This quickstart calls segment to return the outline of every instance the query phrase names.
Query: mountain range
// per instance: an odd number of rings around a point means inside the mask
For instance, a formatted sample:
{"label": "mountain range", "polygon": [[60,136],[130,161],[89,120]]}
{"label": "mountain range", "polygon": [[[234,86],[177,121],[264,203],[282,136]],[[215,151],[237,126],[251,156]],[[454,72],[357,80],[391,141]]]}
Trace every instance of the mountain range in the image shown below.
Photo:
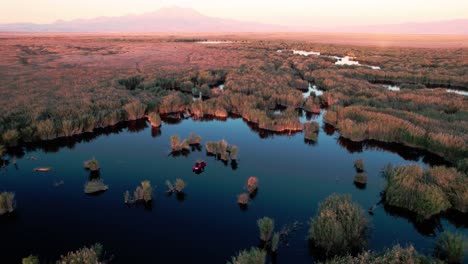
{"label": "mountain range", "polygon": [[137,15],[130,15],[118,17],[101,17],[90,19],[80,19],[68,21],[60,20],[50,24],[18,23],[4,24],[0,24],[0,31],[9,32],[137,32],[249,32],[330,32],[363,33],[408,34],[468,34],[468,19],[463,19],[423,23],[412,23],[381,25],[337,27],[329,27],[325,25],[315,25],[311,27],[299,27],[267,24],[255,22],[249,22],[220,18],[204,15],[193,9],[176,7],[166,7],[153,12]]}

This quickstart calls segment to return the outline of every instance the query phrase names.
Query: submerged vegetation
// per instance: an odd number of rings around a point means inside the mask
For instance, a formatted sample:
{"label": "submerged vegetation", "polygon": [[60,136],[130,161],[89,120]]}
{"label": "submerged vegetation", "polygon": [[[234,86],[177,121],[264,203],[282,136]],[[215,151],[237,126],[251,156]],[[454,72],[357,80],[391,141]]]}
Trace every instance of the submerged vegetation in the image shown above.
{"label": "submerged vegetation", "polygon": [[315,247],[323,251],[326,256],[345,255],[359,252],[367,246],[367,240],[369,233],[369,221],[364,213],[363,209],[357,204],[351,201],[350,196],[333,194],[319,205],[319,211],[316,217],[311,219],[309,233],[309,238]]}
{"label": "submerged vegetation", "polygon": [[0,216],[4,214],[11,213],[15,210],[16,204],[15,198],[15,194],[11,192],[1,192],[0,195]]}
{"label": "submerged vegetation", "polygon": [[387,185],[384,191],[384,202],[388,205],[405,209],[415,213],[419,217],[425,219],[438,214],[451,208],[464,213],[468,212],[468,178],[462,173],[453,168],[449,168],[442,166],[433,167],[428,169],[424,169],[417,165],[409,165],[397,167],[387,165],[382,173],[387,180]]}

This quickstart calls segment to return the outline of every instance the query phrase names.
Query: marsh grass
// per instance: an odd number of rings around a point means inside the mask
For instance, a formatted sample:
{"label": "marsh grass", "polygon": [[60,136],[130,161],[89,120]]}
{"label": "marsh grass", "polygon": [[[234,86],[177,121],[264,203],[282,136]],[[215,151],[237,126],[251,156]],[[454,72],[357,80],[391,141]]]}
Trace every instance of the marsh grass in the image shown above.
{"label": "marsh grass", "polygon": [[350,196],[346,195],[332,194],[319,205],[318,215],[311,219],[309,233],[309,238],[315,247],[320,249],[326,256],[330,256],[351,254],[359,252],[366,247],[369,230],[369,221],[364,213],[363,209],[356,203],[352,202]]}
{"label": "marsh grass", "polygon": [[238,152],[239,152],[239,148],[235,145],[229,145],[227,141],[223,140],[216,142],[206,142],[205,145],[206,150],[209,155],[215,155],[217,158],[226,162],[230,160],[234,162],[237,158]]}
{"label": "marsh grass", "polygon": [[436,242],[434,250],[434,256],[439,259],[444,261],[450,264],[455,264],[463,262],[464,255],[467,249],[467,245],[466,238],[459,234],[455,234],[448,231],[441,233]]}
{"label": "marsh grass", "polygon": [[159,114],[155,112],[150,112],[148,116],[149,123],[150,121],[151,126],[157,128],[161,126],[161,118]]}
{"label": "marsh grass", "polygon": [[171,141],[171,146],[172,152],[177,152],[188,151],[190,150],[190,146],[187,140],[185,140],[181,141],[179,136],[177,135],[172,135],[170,139]]}
{"label": "marsh grass", "polygon": [[15,210],[16,204],[15,198],[15,194],[11,192],[1,192],[0,195],[0,215],[11,213]]}
{"label": "marsh grass", "polygon": [[367,175],[364,173],[360,172],[356,174],[354,178],[354,182],[355,184],[366,185],[367,183]]}
{"label": "marsh grass", "polygon": [[360,159],[356,160],[354,164],[354,166],[356,170],[358,173],[363,172],[364,172],[364,161],[361,157]]}
{"label": "marsh grass", "polygon": [[228,260],[227,264],[265,264],[266,260],[266,251],[262,250],[258,248],[252,247],[252,248],[248,250],[244,250],[238,253],[238,255],[234,257],[232,257],[230,263]]}
{"label": "marsh grass", "polygon": [[188,139],[188,143],[191,145],[197,145],[201,144],[202,139],[200,135],[194,136],[196,135],[192,132],[189,137]]}
{"label": "marsh grass", "polygon": [[267,242],[270,240],[274,230],[274,220],[268,217],[264,217],[257,220],[257,224],[259,228],[260,238],[263,242]]}
{"label": "marsh grass", "polygon": [[175,185],[175,190],[179,193],[183,193],[184,188],[185,190],[186,185],[187,185],[185,181],[179,178],[177,178],[174,185]]}
{"label": "marsh grass", "polygon": [[247,190],[250,195],[254,195],[258,189],[258,185],[259,181],[257,177],[252,176],[248,178],[247,186]]}
{"label": "marsh grass", "polygon": [[148,203],[152,201],[153,187],[151,186],[151,182],[147,180],[141,182],[141,185],[136,187],[135,191],[133,193],[133,199],[131,196],[129,191],[124,192],[124,202],[127,204],[131,204],[133,203],[142,201],[143,202]]}
{"label": "marsh grass", "polygon": [[278,251],[280,240],[280,233],[276,232],[275,232],[272,238],[271,245],[271,251],[275,253]]}

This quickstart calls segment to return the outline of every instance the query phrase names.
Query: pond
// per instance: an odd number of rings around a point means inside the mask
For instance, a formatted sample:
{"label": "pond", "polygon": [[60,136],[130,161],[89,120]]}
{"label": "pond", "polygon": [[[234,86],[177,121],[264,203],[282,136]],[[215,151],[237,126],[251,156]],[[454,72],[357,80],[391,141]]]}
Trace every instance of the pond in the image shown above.
{"label": "pond", "polygon": [[[374,142],[355,143],[342,138],[330,127],[323,124],[321,115],[311,115],[301,112],[301,121],[315,120],[321,124],[317,143],[305,142],[302,133],[280,135],[260,130],[238,118],[229,118],[225,121],[200,121],[189,119],[178,122],[165,122],[161,129],[153,129],[144,121],[132,122],[78,137],[35,144],[15,151],[17,166],[10,165],[0,171],[0,189],[16,192],[17,210],[13,215],[0,217],[0,231],[2,238],[2,263],[20,263],[21,258],[35,253],[45,260],[56,260],[62,253],[97,242],[102,243],[107,251],[115,256],[113,263],[224,263],[240,250],[259,245],[257,219],[266,216],[274,218],[277,230],[296,221],[300,223],[299,228],[290,238],[288,243],[280,246],[276,263],[311,263],[313,259],[309,251],[307,236],[309,219],[317,213],[318,203],[333,193],[349,193],[365,210],[378,202],[385,183],[379,171],[388,163],[399,165],[413,163],[427,165],[444,163],[440,158],[414,149],[397,145]],[[388,211],[379,205],[371,218],[373,229],[369,244],[371,250],[381,250],[397,243],[404,244],[411,243],[421,252],[430,253],[436,236],[443,230],[455,230],[467,234],[466,220],[450,215],[423,223],[417,223],[397,212]],[[202,136],[204,142],[224,139],[239,147],[238,164],[227,164],[206,155],[205,146],[186,155],[170,156],[170,136],[176,134],[186,139],[191,132]],[[125,206],[123,194],[126,190],[133,191],[146,178],[156,185],[152,206]],[[91,196],[84,193],[84,185],[88,180],[89,172],[83,169],[83,162],[93,157],[100,161],[100,175],[109,189],[103,193]],[[243,192],[249,175],[259,178],[259,192],[245,211],[237,205],[237,195]],[[352,183],[355,172],[353,165],[357,158],[364,158],[369,183],[365,189],[359,189]],[[166,180],[174,181],[180,177],[188,183],[184,197],[168,196],[164,184]],[[203,173],[197,175],[190,170],[197,159],[205,159],[208,165]],[[35,167],[53,167],[52,171],[45,173],[33,172]]]}

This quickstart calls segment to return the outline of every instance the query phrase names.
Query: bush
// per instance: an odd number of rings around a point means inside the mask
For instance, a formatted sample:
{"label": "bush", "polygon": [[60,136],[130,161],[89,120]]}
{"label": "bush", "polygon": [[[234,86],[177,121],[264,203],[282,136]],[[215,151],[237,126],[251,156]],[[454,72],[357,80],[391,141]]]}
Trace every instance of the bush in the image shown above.
{"label": "bush", "polygon": [[466,249],[466,243],[465,238],[461,235],[454,234],[450,232],[443,232],[439,237],[436,242],[434,250],[434,256],[448,263],[463,263],[464,252]]}
{"label": "bush", "polygon": [[104,184],[102,179],[96,179],[89,181],[85,184],[84,188],[84,192],[87,194],[89,194],[101,192],[108,190],[108,186]]}
{"label": "bush", "polygon": [[95,264],[102,263],[101,261],[103,256],[103,247],[102,245],[97,243],[90,247],[84,247],[76,251],[72,251],[61,257],[59,261],[57,261],[57,264],[83,263],[91,263]]}
{"label": "bush", "polygon": [[227,262],[227,264],[265,264],[266,260],[266,252],[263,250],[253,247],[249,250],[246,250],[242,251],[236,256],[231,258],[231,262]]}
{"label": "bush", "polygon": [[148,119],[152,127],[160,127],[161,125],[161,119],[159,115],[155,112],[151,112],[150,114],[149,112]]}
{"label": "bush", "polygon": [[27,257],[22,259],[22,264],[40,264],[39,258],[36,256],[31,255]]}
{"label": "bush", "polygon": [[268,217],[264,217],[262,218],[257,220],[257,224],[259,228],[260,234],[260,239],[265,242],[268,242],[271,238],[274,228],[274,220]]}
{"label": "bush", "polygon": [[323,250],[326,256],[343,255],[355,253],[360,251],[366,247],[369,229],[369,222],[362,208],[357,204],[351,201],[350,195],[343,195],[333,194],[320,204],[318,214],[315,218],[311,219],[309,233],[309,238],[317,248]]}
{"label": "bush", "polygon": [[97,160],[94,158],[90,159],[92,160],[88,160],[84,162],[84,168],[89,170],[92,171],[98,171],[100,169],[98,160]]}
{"label": "bush", "polygon": [[243,194],[238,195],[238,199],[237,199],[239,204],[242,205],[248,205],[250,199],[249,194],[245,193],[241,193]]}
{"label": "bush", "polygon": [[346,256],[342,256],[336,257],[330,260],[323,262],[323,264],[385,264],[400,264],[407,263],[416,264],[437,263],[427,259],[427,258],[421,255],[415,250],[413,246],[409,246],[403,249],[400,245],[395,245],[392,249],[388,249],[382,253],[377,254],[370,252],[364,252],[354,257],[350,255]]}
{"label": "bush", "polygon": [[438,180],[433,178],[430,171],[424,171],[419,165],[405,165],[407,166],[395,167],[387,166],[384,170],[384,175],[387,180],[387,185],[384,191],[384,200],[386,204],[397,207],[406,209],[415,213],[418,217],[426,219],[448,209],[452,206],[443,186],[441,187],[440,179]]}
{"label": "bush", "polygon": [[177,180],[176,178],[175,185],[175,189],[178,193],[182,193],[184,189],[186,186],[186,184],[184,180],[178,178]]}
{"label": "bush", "polygon": [[258,178],[252,176],[248,178],[247,187],[247,191],[250,193],[248,194],[252,194],[256,192],[258,188]]}
{"label": "bush", "polygon": [[354,164],[355,168],[357,172],[363,172],[364,170],[364,161],[361,157],[360,159],[356,160]]}
{"label": "bush", "polygon": [[0,195],[0,215],[6,214],[7,213],[11,213],[15,210],[16,204],[15,198],[15,194],[11,192],[1,192]]}

